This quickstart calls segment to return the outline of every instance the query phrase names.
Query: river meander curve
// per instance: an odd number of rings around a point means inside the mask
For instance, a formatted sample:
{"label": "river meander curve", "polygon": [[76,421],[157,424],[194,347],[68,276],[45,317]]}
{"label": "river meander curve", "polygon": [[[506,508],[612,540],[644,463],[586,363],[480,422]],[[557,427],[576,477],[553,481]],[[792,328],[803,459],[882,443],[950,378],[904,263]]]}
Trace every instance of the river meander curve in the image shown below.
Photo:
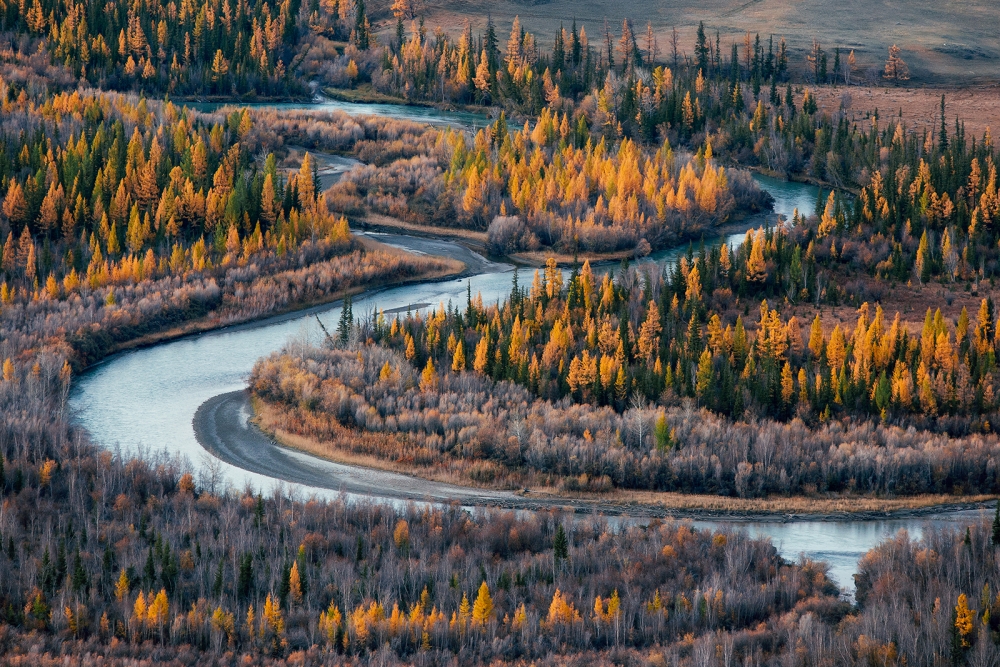
{"label": "river meander curve", "polygon": [[[524,498],[513,494],[483,492],[322,461],[298,452],[265,448],[266,443],[256,442],[257,450],[240,450],[245,441],[229,452],[213,452],[239,465],[230,465],[209,453],[199,442],[193,422],[199,407],[220,408],[222,395],[238,396],[255,361],[294,340],[320,340],[316,316],[331,330],[335,327],[341,310],[336,302],[326,307],[175,340],[115,355],[82,374],[76,381],[69,400],[75,418],[99,445],[131,455],[166,455],[184,458],[204,479],[239,488],[249,485],[267,491],[280,484],[297,495],[365,497],[388,501],[457,502],[469,506],[486,503],[530,509]],[[741,522],[741,527],[754,534],[769,536],[784,557],[793,560],[802,555],[827,562],[836,581],[850,593],[859,557],[884,538],[904,528],[916,536],[930,526],[962,525],[979,517],[979,511],[941,512],[921,518],[893,518],[882,520],[775,520]],[[513,266],[488,261],[464,247],[447,241],[378,233],[378,240],[417,252],[457,257],[476,270],[470,277],[384,289],[354,297],[353,310],[357,314],[376,308],[401,309],[420,304],[465,304],[467,285],[488,304],[510,293]],[[816,187],[754,176],[775,197],[775,212],[790,218],[794,209],[812,211],[818,194]],[[213,419],[231,422],[248,432],[246,401],[230,400]],[[408,115],[414,120],[445,122],[468,126],[469,114],[428,113],[422,110]],[[371,113],[370,105],[335,104],[335,108],[350,113]],[[682,249],[660,253],[650,259],[660,262],[676,261]],[[266,473],[280,460],[285,472],[282,481]],[[407,107],[398,106],[386,114],[407,118]],[[734,233],[726,241],[737,242],[743,235]],[[712,521],[694,521],[696,525],[712,526]]]}

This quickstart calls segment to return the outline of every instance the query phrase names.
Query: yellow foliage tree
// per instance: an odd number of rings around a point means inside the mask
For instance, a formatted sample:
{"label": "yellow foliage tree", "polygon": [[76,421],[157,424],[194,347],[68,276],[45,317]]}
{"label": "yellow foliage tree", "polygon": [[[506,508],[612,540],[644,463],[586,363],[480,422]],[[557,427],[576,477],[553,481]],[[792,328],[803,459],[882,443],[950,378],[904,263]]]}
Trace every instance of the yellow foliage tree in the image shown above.
{"label": "yellow foliage tree", "polygon": [[301,604],[303,597],[301,582],[301,579],[298,567],[298,561],[293,563],[290,571],[289,580],[289,593],[294,604]]}
{"label": "yellow foliage tree", "polygon": [[421,391],[427,392],[436,390],[438,386],[438,378],[437,373],[434,367],[433,360],[429,358],[426,365],[421,374],[420,387]]}
{"label": "yellow foliage tree", "polygon": [[336,636],[342,621],[342,614],[333,600],[325,611],[321,612],[318,625],[319,632],[329,645],[334,645],[336,641]]}
{"label": "yellow foliage tree", "polygon": [[122,568],[119,577],[115,586],[115,593],[116,599],[120,602],[122,602],[128,594],[130,583],[125,569]]}
{"label": "yellow foliage tree", "polygon": [[754,235],[749,256],[746,261],[746,276],[748,281],[755,282],[762,282],[766,280],[767,276],[766,264],[764,256],[764,235],[762,229],[758,229]]}
{"label": "yellow foliage tree", "polygon": [[559,589],[556,589],[550,604],[547,620],[548,625],[569,624],[580,620],[580,615],[573,605],[564,597]]}
{"label": "yellow foliage tree", "polygon": [[493,614],[493,603],[487,582],[483,581],[479,589],[472,611],[472,622],[474,626],[484,627],[492,620]]}
{"label": "yellow foliage tree", "polygon": [[969,648],[971,644],[971,637],[974,627],[975,612],[968,607],[968,602],[966,594],[962,593],[958,598],[957,604],[955,608],[955,629],[961,644],[962,648]]}

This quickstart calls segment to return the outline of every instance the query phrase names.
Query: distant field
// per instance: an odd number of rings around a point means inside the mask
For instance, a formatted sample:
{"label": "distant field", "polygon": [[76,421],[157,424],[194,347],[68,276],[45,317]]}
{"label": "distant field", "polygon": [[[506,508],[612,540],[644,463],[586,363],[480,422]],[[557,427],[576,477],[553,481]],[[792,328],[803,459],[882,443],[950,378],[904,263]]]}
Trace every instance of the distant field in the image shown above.
{"label": "distant field", "polygon": [[[513,16],[519,15],[523,26],[541,38],[540,46],[547,50],[561,22],[568,28],[574,17],[585,26],[592,45],[600,45],[605,17],[616,32],[624,18],[631,18],[643,43],[647,20],[652,23],[662,53],[669,51],[668,37],[673,26],[678,28],[682,52],[691,55],[697,23],[702,20],[712,33],[719,30],[725,55],[735,39],[741,43],[744,31],[785,38],[793,53],[792,66],[804,67],[804,55],[815,37],[827,51],[832,65],[834,47],[855,51],[861,70],[880,67],[891,44],[900,45],[916,84],[986,83],[1000,81],[1000,37],[997,2],[984,0],[895,0],[795,0],[661,0],[653,3],[640,0],[559,0],[537,4],[510,2],[506,0],[424,0],[428,33],[438,26],[457,33],[468,20],[476,33],[485,26],[487,12],[491,13],[498,27],[503,48]],[[377,0],[374,9],[382,29],[391,31],[390,0]]]}
{"label": "distant field", "polygon": [[[843,105],[849,117],[862,121],[867,114],[877,110],[883,122],[898,118],[901,111],[903,121],[909,129],[919,132],[926,129],[936,132],[940,126],[940,99],[942,94],[946,94],[946,116],[949,135],[953,132],[956,117],[965,124],[967,136],[981,139],[986,129],[990,128],[993,135],[1000,131],[1000,89],[994,84],[982,84],[975,86],[954,89],[938,87],[928,88],[904,87],[840,87],[822,86],[809,88],[815,95],[820,109],[829,112],[835,112]],[[996,72],[1000,77],[1000,67]]]}

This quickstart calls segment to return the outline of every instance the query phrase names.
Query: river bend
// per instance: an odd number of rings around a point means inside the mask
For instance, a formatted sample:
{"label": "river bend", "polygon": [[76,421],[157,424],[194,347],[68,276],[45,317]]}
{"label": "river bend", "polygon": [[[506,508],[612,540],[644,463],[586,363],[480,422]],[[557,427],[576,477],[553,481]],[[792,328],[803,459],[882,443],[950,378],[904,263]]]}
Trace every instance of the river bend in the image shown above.
{"label": "river bend", "polygon": [[[131,455],[149,456],[161,453],[186,459],[205,481],[239,488],[248,485],[267,491],[280,484],[300,495],[366,497],[394,501],[458,502],[468,506],[489,502],[511,507],[530,507],[522,496],[437,484],[401,475],[336,464],[274,447],[267,438],[247,424],[249,413],[241,393],[255,361],[294,340],[318,342],[322,334],[315,318],[334,330],[340,314],[338,303],[326,307],[202,334],[115,355],[78,377],[69,400],[76,422],[87,428],[96,444]],[[951,512],[920,519],[891,519],[880,521],[773,521],[740,523],[749,533],[769,536],[785,558],[795,559],[802,555],[827,562],[836,581],[850,594],[859,557],[887,536],[903,528],[917,535],[928,526],[961,525],[977,518],[978,512]],[[505,297],[510,293],[513,266],[494,263],[460,245],[446,241],[397,235],[371,234],[383,242],[420,253],[452,256],[465,262],[472,277],[391,288],[354,297],[354,313],[435,307],[440,303],[464,306],[468,286],[489,304]],[[794,209],[812,211],[818,194],[815,187],[756,176],[759,183],[775,197],[775,212],[790,218]],[[473,123],[472,115],[394,107],[374,109],[386,115],[467,126]],[[200,408],[209,418],[198,420],[203,431],[223,425],[222,432],[201,432],[202,440],[215,443],[210,454],[199,442],[193,421]],[[327,107],[352,113],[372,113],[371,105],[353,105],[337,102]],[[661,262],[675,261],[681,250],[659,253],[651,259]],[[744,235],[735,233],[726,240],[735,243]],[[270,475],[280,469],[281,481]]]}

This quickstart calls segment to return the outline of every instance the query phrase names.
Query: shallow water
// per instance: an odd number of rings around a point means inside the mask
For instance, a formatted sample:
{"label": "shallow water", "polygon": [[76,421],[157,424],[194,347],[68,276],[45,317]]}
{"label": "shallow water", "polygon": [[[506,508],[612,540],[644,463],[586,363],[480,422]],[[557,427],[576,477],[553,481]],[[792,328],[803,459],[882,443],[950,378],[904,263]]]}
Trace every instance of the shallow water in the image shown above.
{"label": "shallow water", "polygon": [[[745,530],[752,535],[769,537],[784,559],[796,561],[801,555],[811,560],[824,561],[829,565],[830,575],[849,595],[853,595],[855,584],[853,576],[856,572],[859,559],[869,550],[888,537],[894,536],[901,530],[905,530],[914,538],[919,538],[927,526],[962,528],[980,520],[981,513],[977,511],[960,511],[929,516],[924,518],[892,519],[872,521],[800,521],[778,522],[751,522],[732,524]],[[717,522],[693,522],[699,526],[712,528],[723,524]]]}
{"label": "shallow water", "polygon": [[408,120],[437,125],[449,125],[459,127],[481,128],[490,123],[490,118],[485,114],[460,111],[444,111],[434,107],[373,103],[354,103],[328,99],[320,96],[313,102],[263,103],[240,104],[236,105],[215,103],[186,103],[189,107],[202,111],[210,112],[226,106],[257,108],[271,108],[279,111],[286,110],[297,110],[320,112],[334,112],[339,111],[352,115],[369,115]]}
{"label": "shallow water", "polygon": [[[243,388],[255,361],[294,340],[319,341],[321,334],[313,313],[199,335],[117,355],[78,377],[69,400],[76,420],[88,430],[96,443],[131,455],[161,453],[186,459],[197,471],[217,467],[225,483],[240,488],[248,484],[267,491],[279,483],[297,493],[330,496],[332,492],[289,485],[218,462],[207,455],[195,438],[191,420],[199,405],[213,396]],[[853,576],[860,555],[902,528],[917,536],[928,522],[961,526],[979,517],[977,512],[941,514],[930,518],[877,521],[828,521],[746,522],[738,525],[753,534],[769,536],[784,557],[793,561],[801,555],[829,563],[834,580],[849,592],[854,588]],[[417,310],[442,303],[464,308],[468,288],[489,304],[510,295],[513,267],[483,261],[484,272],[472,278],[394,288],[356,298],[352,307],[356,316],[382,309]],[[426,121],[468,124],[476,114],[454,114],[433,109],[387,105],[351,105],[335,101],[309,107],[356,113],[377,113]],[[789,218],[795,209],[812,212],[817,196],[816,187],[754,176],[775,197],[775,212]],[[416,240],[393,235],[386,240],[421,251],[468,256],[468,250],[444,241]],[[317,314],[329,330],[335,329],[340,313],[340,306],[332,305]],[[658,261],[669,261],[683,250],[658,255]],[[730,242],[739,242],[744,234],[729,236]],[[298,108],[306,105],[271,105],[280,108]],[[694,522],[705,527],[719,525],[712,522]],[[531,278],[522,272],[522,286]]]}

